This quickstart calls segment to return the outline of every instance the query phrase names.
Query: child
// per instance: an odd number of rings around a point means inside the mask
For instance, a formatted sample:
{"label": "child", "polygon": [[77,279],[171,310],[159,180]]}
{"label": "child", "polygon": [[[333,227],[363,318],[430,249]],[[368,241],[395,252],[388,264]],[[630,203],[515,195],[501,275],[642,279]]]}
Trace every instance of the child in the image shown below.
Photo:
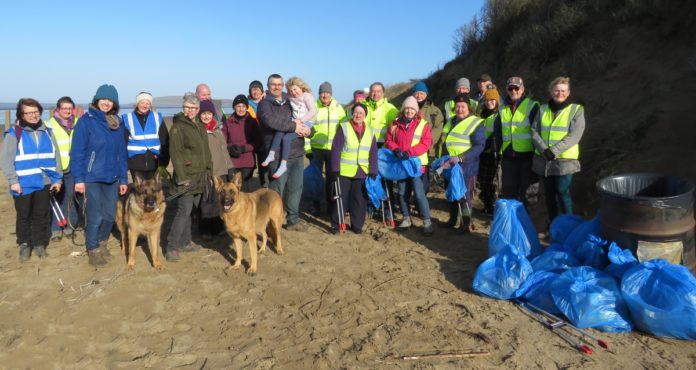
{"label": "child", "polygon": [[[314,125],[312,121],[317,112],[315,100],[308,85],[300,77],[292,77],[287,82],[288,97],[290,101],[293,111],[292,117],[294,121],[301,123],[310,128]],[[280,178],[287,169],[287,161],[289,154],[291,142],[299,136],[293,132],[282,132],[278,131],[274,135],[271,145],[271,149],[267,157],[261,165],[265,167],[275,160],[275,154],[280,148],[282,143],[281,162],[276,171],[272,176],[274,178]]]}

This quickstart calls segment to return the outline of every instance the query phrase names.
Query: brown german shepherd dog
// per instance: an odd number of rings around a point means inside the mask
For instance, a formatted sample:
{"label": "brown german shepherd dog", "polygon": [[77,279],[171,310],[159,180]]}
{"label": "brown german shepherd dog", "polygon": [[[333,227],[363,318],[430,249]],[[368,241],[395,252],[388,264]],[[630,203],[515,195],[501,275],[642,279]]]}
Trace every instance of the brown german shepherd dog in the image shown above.
{"label": "brown german shepherd dog", "polygon": [[257,272],[257,255],[256,236],[261,234],[262,242],[260,249],[261,253],[265,253],[268,235],[274,243],[276,251],[280,255],[284,254],[280,234],[281,227],[284,222],[284,210],[281,197],[275,191],[263,188],[250,193],[241,192],[242,180],[241,171],[233,176],[232,182],[224,182],[219,177],[214,177],[215,188],[219,194],[219,198],[221,205],[221,212],[220,216],[224,222],[227,232],[233,240],[236,254],[235,263],[229,267],[235,269],[241,267],[243,239],[248,243],[250,254],[250,265],[246,273],[252,275]]}
{"label": "brown german shepherd dog", "polygon": [[128,245],[127,261],[128,269],[133,270],[135,263],[135,248],[139,235],[146,235],[152,259],[153,266],[159,270],[163,268],[158,259],[158,251],[160,247],[160,236],[166,205],[159,172],[152,179],[144,180],[139,176],[135,176],[134,183],[129,184],[129,192],[120,198],[117,204],[116,223],[121,235],[121,251],[125,252]]}

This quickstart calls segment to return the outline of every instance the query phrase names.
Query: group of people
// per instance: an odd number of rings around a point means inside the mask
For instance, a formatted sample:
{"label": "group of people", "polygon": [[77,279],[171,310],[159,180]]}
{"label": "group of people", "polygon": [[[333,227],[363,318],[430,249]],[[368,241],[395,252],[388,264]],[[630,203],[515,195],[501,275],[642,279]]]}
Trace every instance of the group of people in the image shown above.
{"label": "group of people", "polygon": [[[119,97],[114,85],[99,86],[86,113],[76,118],[74,102],[68,97],[60,97],[48,122],[41,121],[42,105],[32,98],[19,99],[15,124],[5,133],[0,155],[0,166],[7,179],[17,212],[17,242],[21,262],[33,255],[45,258],[48,242],[69,235],[73,228],[51,223],[50,200],[54,196],[72,225],[76,224],[77,207],[84,207],[86,248],[90,266],[102,267],[111,256],[106,244],[113,227],[118,196],[128,192],[128,177],[147,179],[169,175],[166,169],[171,161],[170,198],[176,198],[175,215],[167,237],[166,260],[179,261],[181,252],[197,251],[202,247],[191,239],[193,210],[200,209],[198,226],[202,240],[210,240],[224,229],[219,217],[206,204],[215,201],[212,175],[228,180],[241,171],[244,191],[251,191],[256,169],[260,184],[278,192],[284,199],[287,230],[303,231],[308,228],[300,219],[299,210],[306,156],[324,171],[332,234],[340,231],[343,210],[350,214],[350,230],[360,234],[370,209],[365,182],[378,176],[378,149],[389,150],[399,159],[419,158],[421,166],[417,176],[385,184],[389,191],[395,187],[402,219],[397,227],[404,229],[414,225],[409,201],[414,197],[425,236],[434,234],[427,194],[438,169],[430,166],[438,157],[449,156],[440,162],[443,169],[460,165],[467,190],[463,198],[451,203],[445,227],[459,226],[465,233],[473,230],[471,204],[478,186],[484,214],[492,214],[497,194],[497,176],[502,165],[500,197],[517,199],[532,207],[537,200],[539,176],[543,178],[550,221],[560,213],[573,213],[569,189],[573,174],[580,170],[578,144],[584,129],[584,107],[570,102],[570,79],[561,76],[550,83],[548,103],[541,104],[529,98],[521,77],[508,78],[503,102],[489,74],[478,77],[478,94],[472,95],[468,78],[456,80],[454,97],[440,110],[428,97],[429,90],[424,82],[417,82],[398,110],[385,96],[384,84],[373,82],[366,97],[362,90],[356,91],[350,114],[335,100],[330,82],[321,83],[317,100],[304,80],[295,76],[286,81],[278,74],[268,76],[265,92],[261,81],[251,81],[248,94],[235,96],[229,116],[224,112],[220,101],[212,99],[210,89],[205,83],[183,96],[182,111],[174,116],[168,129],[161,114],[154,110],[152,95],[144,91],[136,96],[133,112],[119,116]],[[345,210],[339,209],[332,198],[339,187]],[[74,192],[85,195],[81,202],[75,201]],[[321,214],[321,203],[314,203],[315,213]],[[386,219],[393,220],[393,213],[384,211]]]}

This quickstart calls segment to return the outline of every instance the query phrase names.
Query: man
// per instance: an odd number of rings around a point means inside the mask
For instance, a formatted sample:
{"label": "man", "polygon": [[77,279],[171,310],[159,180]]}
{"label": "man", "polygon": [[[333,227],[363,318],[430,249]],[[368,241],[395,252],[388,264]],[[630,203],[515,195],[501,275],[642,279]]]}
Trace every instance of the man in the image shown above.
{"label": "man", "polygon": [[[268,154],[275,131],[290,132],[298,133],[298,138],[292,141],[289,157],[287,161],[287,170],[278,178],[270,179],[269,188],[276,191],[283,197],[287,214],[286,221],[286,229],[296,231],[305,231],[308,227],[299,220],[299,206],[303,184],[304,158],[304,137],[311,137],[312,130],[303,124],[292,119],[292,108],[289,101],[283,91],[284,82],[282,76],[274,73],[267,78],[267,89],[266,97],[259,102],[257,115],[259,119],[261,129],[263,158]],[[268,167],[270,172],[275,172],[280,162],[277,157]]]}
{"label": "man", "polygon": [[153,99],[151,94],[147,92],[141,92],[136,97],[135,109],[130,113],[120,116],[126,128],[126,134],[128,157],[128,167],[134,180],[136,175],[144,179],[149,179],[153,177],[160,166],[166,168],[169,162],[168,137],[168,131],[161,114],[152,110]]}
{"label": "man", "polygon": [[[466,78],[462,77],[456,81],[455,88],[455,97],[459,95],[466,94],[468,95],[470,92],[470,81]],[[444,109],[445,121],[449,122],[455,115],[455,102],[454,98],[445,103]],[[472,112],[475,112],[478,106],[477,101],[471,97],[469,100]]]}
{"label": "man", "polygon": [[79,205],[75,204],[69,209],[72,200],[74,195],[74,179],[69,167],[70,161],[70,149],[72,141],[72,132],[78,118],[74,115],[75,105],[72,99],[67,96],[63,96],[57,101],[55,110],[50,118],[46,123],[46,126],[51,129],[56,140],[63,173],[63,186],[56,196],[65,217],[69,217],[70,225],[63,228],[59,227],[56,217],[52,215],[51,230],[51,241],[60,241],[64,235],[68,236],[72,235],[73,230],[71,226],[77,226]]}
{"label": "man", "polygon": [[492,79],[490,75],[485,73],[480,75],[477,81],[478,93],[474,96],[478,106],[483,102],[485,93],[488,89],[493,87]]}
{"label": "man", "polygon": [[[311,154],[307,154],[321,170],[322,168],[326,176],[325,188],[327,199],[327,205],[330,201],[330,188],[335,179],[331,176],[334,171],[331,167],[331,151],[333,139],[340,123],[346,121],[346,113],[343,107],[332,97],[332,85],[327,81],[320,85],[319,90],[319,97],[316,103],[317,113],[314,119],[314,133],[310,140],[304,140],[309,143],[311,148]],[[315,214],[320,214],[320,206],[319,202],[314,202],[314,209]]]}
{"label": "man", "polygon": [[224,122],[226,119],[226,115],[223,110],[222,105],[222,101],[218,99],[212,99],[212,94],[210,89],[207,84],[201,83],[196,86],[195,94],[199,101],[210,100],[213,102],[216,112],[214,116],[217,122]]}
{"label": "man", "polygon": [[381,148],[384,144],[387,130],[389,126],[394,120],[400,111],[384,97],[385,90],[384,85],[380,82],[374,82],[370,87],[369,98],[363,102],[368,108],[368,114],[365,122],[370,125],[375,135],[379,147]]}
{"label": "man", "polygon": [[258,107],[258,103],[263,99],[264,95],[263,90],[263,86],[261,82],[257,80],[255,80],[250,83],[249,87],[248,104],[248,110],[247,110],[249,114],[252,118],[257,119],[257,114],[256,114]]}
{"label": "man", "polygon": [[500,109],[500,113],[494,122],[495,143],[502,143],[499,150],[502,155],[502,186],[500,198],[521,200],[527,209],[536,204],[539,188],[539,178],[532,170],[532,160],[534,153],[534,148],[532,143],[531,124],[535,119],[539,111],[539,103],[529,98],[526,94],[522,77],[510,77],[507,81],[507,89],[506,104]]}

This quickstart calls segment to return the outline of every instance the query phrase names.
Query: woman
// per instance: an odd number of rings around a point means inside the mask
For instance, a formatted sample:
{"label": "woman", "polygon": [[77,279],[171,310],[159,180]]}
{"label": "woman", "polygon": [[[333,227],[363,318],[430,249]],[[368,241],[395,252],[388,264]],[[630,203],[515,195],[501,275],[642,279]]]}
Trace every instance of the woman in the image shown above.
{"label": "woman", "polygon": [[472,114],[468,93],[455,96],[454,103],[455,116],[443,127],[442,150],[442,155],[450,155],[450,159],[442,164],[444,168],[458,164],[461,168],[467,190],[464,197],[457,202],[450,202],[449,219],[444,226],[451,228],[456,226],[458,215],[461,211],[462,219],[459,227],[463,232],[468,233],[474,229],[471,219],[471,210],[479,164],[479,156],[485,147],[485,129],[482,119]]}
{"label": "woman", "polygon": [[86,194],[86,226],[85,230],[86,246],[89,258],[89,264],[95,267],[102,267],[111,255],[107,248],[107,243],[114,221],[118,196],[126,193],[128,180],[127,173],[126,133],[118,114],[119,108],[118,93],[114,86],[105,84],[99,87],[87,112],[80,118],[75,126],[70,154],[72,170],[75,182],[75,192]]}
{"label": "woman", "polygon": [[[352,108],[351,114],[353,118],[348,122],[340,122],[333,140],[331,152],[331,168],[340,169],[332,175],[339,182],[342,202],[350,214],[351,226],[352,231],[358,234],[362,233],[362,229],[364,224],[367,211],[367,195],[364,183],[367,176],[376,177],[378,169],[377,158],[377,144],[372,130],[364,121],[367,114],[367,107],[361,103],[357,103]],[[334,235],[339,232],[339,211],[335,201],[331,205],[331,231]]]}
{"label": "woman", "polygon": [[177,210],[170,229],[165,257],[169,261],[175,262],[180,259],[179,252],[192,252],[200,250],[201,246],[191,240],[191,215],[194,207],[198,207],[203,192],[205,176],[212,171],[212,161],[205,127],[198,122],[197,116],[200,106],[198,98],[192,93],[186,93],[183,99],[183,112],[177,113],[173,118],[173,124],[169,132],[170,148],[170,158],[174,170],[173,177],[172,192],[177,198]]}
{"label": "woman", "polygon": [[497,150],[499,146],[494,144],[493,125],[498,113],[500,98],[498,91],[495,89],[488,89],[483,95],[482,102],[479,106],[479,111],[478,116],[484,120],[486,143],[483,151],[480,156],[480,166],[478,174],[478,180],[480,189],[480,193],[479,197],[483,204],[482,214],[492,216],[494,211],[494,205],[497,198],[498,186],[497,175],[499,171],[500,163],[500,156]]}
{"label": "woman", "polygon": [[541,106],[539,113],[534,120],[531,127],[532,139],[535,150],[532,165],[532,170],[543,178],[549,223],[559,214],[573,214],[573,208],[570,190],[573,174],[580,171],[579,155],[580,151],[578,144],[582,137],[585,127],[584,106],[570,101],[570,77],[558,77],[550,83],[549,88],[551,99],[545,104]]}
{"label": "woman", "polygon": [[[200,102],[199,118],[200,122],[205,128],[207,135],[207,142],[212,161],[212,175],[220,177],[227,181],[229,172],[231,168],[231,161],[227,151],[227,145],[224,137],[221,131],[222,123],[218,123],[215,119],[216,110],[212,101],[208,100]],[[224,230],[224,225],[219,215],[219,206],[213,185],[212,178],[209,178],[201,202],[201,218],[199,222],[199,231],[203,240],[208,241],[212,240],[213,236]]]}
{"label": "woman", "polygon": [[128,160],[128,167],[133,179],[138,176],[144,179],[151,179],[157,171],[159,166],[166,167],[169,161],[167,144],[168,138],[168,131],[161,114],[152,110],[153,99],[151,94],[147,92],[141,92],[136,96],[134,109],[131,113],[122,115],[122,120],[125,126],[126,133]]}
{"label": "woman", "polygon": [[50,192],[60,192],[62,174],[60,156],[56,140],[52,133],[41,120],[43,109],[36,99],[24,98],[18,101],[16,109],[16,123],[4,135],[0,157],[0,165],[10,187],[10,192],[13,197],[16,214],[16,241],[18,245],[20,263],[29,260],[32,251],[39,258],[47,257],[46,248],[49,241],[50,206],[49,202]]}
{"label": "woman", "polygon": [[401,111],[397,117],[391,124],[388,129],[384,146],[388,149],[393,151],[396,158],[407,159],[411,157],[419,157],[422,165],[420,176],[398,181],[400,207],[404,218],[398,227],[402,229],[411,228],[412,222],[409,212],[409,198],[410,192],[407,188],[408,183],[412,187],[424,225],[423,233],[427,236],[431,236],[434,232],[434,227],[431,221],[428,201],[426,197],[422,180],[422,174],[427,170],[428,158],[427,154],[432,142],[430,127],[424,119],[418,114],[419,108],[417,101],[412,95],[404,100]]}
{"label": "woman", "polygon": [[233,101],[234,113],[227,119],[222,128],[222,133],[226,141],[227,149],[231,158],[232,164],[229,175],[229,180],[237,172],[241,172],[243,181],[242,191],[247,192],[251,192],[251,180],[254,172],[255,164],[255,150],[259,145],[260,136],[258,123],[250,114],[248,110],[249,106],[249,102],[245,96],[240,94],[235,97]]}

